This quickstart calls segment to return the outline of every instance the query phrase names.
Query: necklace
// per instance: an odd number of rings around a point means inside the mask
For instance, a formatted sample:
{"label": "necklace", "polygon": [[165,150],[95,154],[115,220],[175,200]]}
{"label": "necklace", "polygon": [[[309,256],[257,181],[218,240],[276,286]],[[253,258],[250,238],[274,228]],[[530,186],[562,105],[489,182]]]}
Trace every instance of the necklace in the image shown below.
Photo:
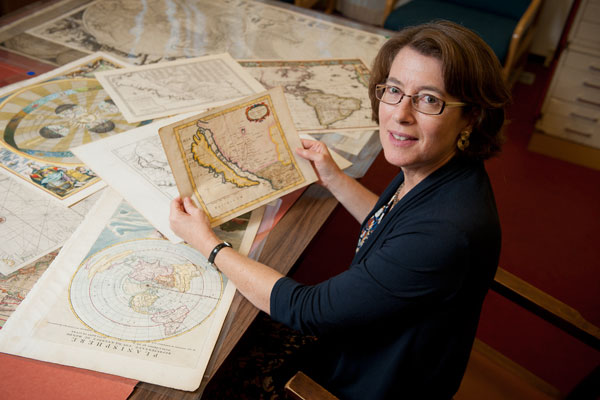
{"label": "necklace", "polygon": [[391,207],[393,207],[399,202],[400,198],[401,198],[400,193],[404,186],[404,182],[402,182],[395,193],[392,199]]}

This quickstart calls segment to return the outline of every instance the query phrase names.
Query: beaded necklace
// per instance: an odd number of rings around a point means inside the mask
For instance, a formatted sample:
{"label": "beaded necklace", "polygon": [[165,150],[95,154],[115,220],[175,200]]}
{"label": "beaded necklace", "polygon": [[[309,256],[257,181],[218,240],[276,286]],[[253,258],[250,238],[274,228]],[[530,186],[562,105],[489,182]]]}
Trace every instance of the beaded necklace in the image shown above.
{"label": "beaded necklace", "polygon": [[378,211],[373,214],[364,227],[361,231],[358,242],[355,252],[358,252],[371,233],[374,232],[377,227],[386,214],[399,202],[400,198],[400,193],[404,185],[403,181],[394,194],[387,203],[382,206]]}

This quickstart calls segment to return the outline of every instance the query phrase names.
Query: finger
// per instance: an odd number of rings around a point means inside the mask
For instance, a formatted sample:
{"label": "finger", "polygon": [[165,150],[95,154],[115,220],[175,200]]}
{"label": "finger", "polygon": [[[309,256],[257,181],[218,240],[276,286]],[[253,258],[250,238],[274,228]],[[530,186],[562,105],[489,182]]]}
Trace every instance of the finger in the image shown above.
{"label": "finger", "polygon": [[183,205],[180,198],[178,197],[172,200],[170,204],[170,211],[172,215],[175,213],[182,212],[183,210]]}
{"label": "finger", "polygon": [[183,200],[183,206],[185,211],[189,214],[196,214],[198,210],[198,209],[190,197],[185,197]]}
{"label": "finger", "polygon": [[304,148],[308,148],[312,147],[315,143],[318,143],[318,141],[310,139],[301,139],[301,142]]}

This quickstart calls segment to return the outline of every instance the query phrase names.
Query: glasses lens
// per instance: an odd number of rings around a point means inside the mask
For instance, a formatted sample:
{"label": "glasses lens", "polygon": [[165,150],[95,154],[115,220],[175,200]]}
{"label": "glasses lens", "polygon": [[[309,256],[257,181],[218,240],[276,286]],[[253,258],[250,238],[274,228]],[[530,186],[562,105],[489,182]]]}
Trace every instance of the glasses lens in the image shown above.
{"label": "glasses lens", "polygon": [[424,94],[412,96],[412,103],[415,109],[420,112],[427,114],[439,114],[443,108],[444,102],[436,97],[432,95]]}
{"label": "glasses lens", "polygon": [[376,85],[376,97],[380,100],[385,103],[392,104],[397,104],[401,100],[402,94],[397,88],[393,87],[389,87],[385,85]]}
{"label": "glasses lens", "polygon": [[375,93],[376,97],[378,100],[382,100],[383,95],[385,91],[385,86],[383,85],[377,85],[375,88]]}

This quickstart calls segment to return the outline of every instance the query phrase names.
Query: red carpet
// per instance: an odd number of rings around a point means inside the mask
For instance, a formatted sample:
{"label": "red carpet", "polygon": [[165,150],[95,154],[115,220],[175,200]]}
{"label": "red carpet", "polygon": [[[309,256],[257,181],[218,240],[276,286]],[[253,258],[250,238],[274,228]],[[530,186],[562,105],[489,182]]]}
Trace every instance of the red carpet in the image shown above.
{"label": "red carpet", "polygon": [[[503,244],[500,266],[579,311],[590,322],[600,326],[600,310],[598,298],[600,291],[600,274],[597,270],[600,253],[600,246],[594,242],[600,227],[600,172],[531,152],[527,148],[549,74],[547,68],[532,63],[528,69],[537,75],[533,86],[517,83],[513,90],[513,103],[508,114],[510,121],[506,131],[508,140],[501,155],[486,164],[494,188],[503,230]],[[478,338],[566,394],[600,362],[600,354],[495,293],[491,292],[486,299],[478,332]],[[359,227],[345,210],[338,207],[312,243],[294,271],[294,277],[302,282],[315,283],[343,270],[351,261]],[[388,165],[381,154],[361,182],[379,194],[398,170]]]}
{"label": "red carpet", "polygon": [[[534,127],[538,106],[543,100],[544,81],[549,73],[542,67],[532,63],[530,70],[537,73],[537,81],[532,86],[517,84],[513,90],[513,102],[508,115],[511,122],[507,129],[508,140],[501,156],[488,162],[487,169],[493,184],[503,229],[503,245],[500,266],[579,311],[583,317],[596,326],[600,325],[600,272],[597,268],[600,260],[600,247],[594,243],[600,227],[600,172],[528,151],[527,146]],[[600,353],[588,347],[494,293],[490,293],[485,303],[478,334],[480,339],[556,387],[564,394],[600,363]]]}

